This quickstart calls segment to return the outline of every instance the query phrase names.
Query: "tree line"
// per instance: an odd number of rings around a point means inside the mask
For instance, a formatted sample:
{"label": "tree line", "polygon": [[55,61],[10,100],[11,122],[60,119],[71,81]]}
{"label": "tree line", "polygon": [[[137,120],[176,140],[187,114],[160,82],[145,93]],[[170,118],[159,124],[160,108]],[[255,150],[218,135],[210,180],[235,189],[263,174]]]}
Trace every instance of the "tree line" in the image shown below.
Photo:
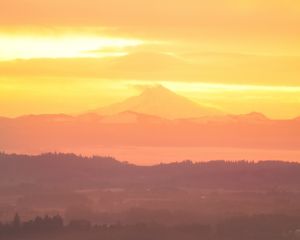
{"label": "tree line", "polygon": [[62,217],[58,215],[54,216],[37,217],[34,219],[23,222],[17,213],[12,221],[4,224],[0,223],[0,239],[11,240],[33,240],[37,239],[42,240],[46,239],[69,240],[101,240],[153,240],[151,239],[178,240],[184,239],[195,240],[203,239],[212,240],[254,240],[291,240],[300,239],[300,216],[270,215],[260,215],[233,217],[215,224],[197,224],[165,225],[153,223],[128,225],[118,223],[110,225],[101,225],[93,224],[86,220],[73,220],[65,224]]}

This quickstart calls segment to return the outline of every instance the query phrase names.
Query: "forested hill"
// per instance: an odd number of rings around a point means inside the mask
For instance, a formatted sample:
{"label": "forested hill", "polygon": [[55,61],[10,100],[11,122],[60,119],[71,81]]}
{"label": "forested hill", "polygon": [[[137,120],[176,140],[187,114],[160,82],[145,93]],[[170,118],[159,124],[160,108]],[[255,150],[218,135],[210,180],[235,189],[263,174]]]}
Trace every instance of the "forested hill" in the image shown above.
{"label": "forested hill", "polygon": [[206,188],[242,190],[277,189],[296,190],[300,189],[300,164],[277,161],[248,162],[244,161],[233,162],[223,161],[213,161],[194,163],[190,161],[186,161],[167,164],[162,164],[151,166],[140,166],[118,161],[111,157],[83,157],[72,154],[50,153],[33,156],[1,153],[0,156],[0,187],[4,190],[7,186],[11,187],[39,188],[44,187],[48,189],[53,187],[58,188],[78,189],[95,188],[110,188],[114,187],[121,188],[150,187],[187,188]]}

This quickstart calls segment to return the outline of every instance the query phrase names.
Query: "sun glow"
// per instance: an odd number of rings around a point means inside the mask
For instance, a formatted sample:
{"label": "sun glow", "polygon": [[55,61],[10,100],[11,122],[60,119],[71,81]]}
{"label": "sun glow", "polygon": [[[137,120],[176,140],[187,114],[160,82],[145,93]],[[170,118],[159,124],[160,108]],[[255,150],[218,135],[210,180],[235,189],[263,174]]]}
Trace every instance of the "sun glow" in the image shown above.
{"label": "sun glow", "polygon": [[176,91],[189,92],[202,92],[202,91],[206,92],[215,91],[223,92],[230,91],[228,92],[234,91],[249,92],[247,91],[264,92],[282,92],[299,93],[300,91],[300,86],[284,86],[268,85],[270,86],[265,85],[261,85],[239,84],[232,84],[210,83],[206,83],[202,82],[198,83],[174,82],[166,81],[162,81],[161,83],[166,86]]}
{"label": "sun glow", "polygon": [[51,36],[11,35],[0,34],[0,61],[3,61],[19,59],[48,58],[73,58],[96,57],[122,56],[128,54],[125,50],[126,47],[135,47],[143,44],[143,40],[131,39],[115,38],[92,36]]}

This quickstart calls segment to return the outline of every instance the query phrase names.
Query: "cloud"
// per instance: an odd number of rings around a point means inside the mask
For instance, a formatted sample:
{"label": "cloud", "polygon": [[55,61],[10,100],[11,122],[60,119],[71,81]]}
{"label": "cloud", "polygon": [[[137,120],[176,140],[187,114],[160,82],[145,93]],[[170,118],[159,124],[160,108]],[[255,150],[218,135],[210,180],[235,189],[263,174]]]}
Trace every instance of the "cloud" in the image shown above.
{"label": "cloud", "polygon": [[133,52],[126,56],[110,58],[84,58],[62,59],[42,59],[20,60],[5,62],[0,62],[0,70],[2,77],[27,78],[55,78],[64,79],[80,78],[85,79],[94,78],[110,80],[136,80],[159,81],[171,81],[200,82],[234,84],[259,84],[300,86],[300,56],[264,56],[233,53],[191,53],[187,52],[176,55],[158,52]]}
{"label": "cloud", "polygon": [[267,36],[265,35],[283,37],[282,34],[299,37],[300,9],[300,5],[298,1],[265,0],[266,1],[250,0],[237,1],[233,0],[213,0],[209,1],[197,0],[178,0],[174,1],[168,0],[105,0],[101,1],[95,0],[88,0],[84,1],[78,0],[26,0],[22,1],[18,0],[9,0],[1,3],[0,13],[2,26],[35,26],[47,26],[86,27],[97,26],[116,28],[118,32],[125,32],[128,34],[151,35],[156,37],[161,36],[165,37],[170,35],[182,38],[203,38],[204,34],[212,36],[217,35],[227,35],[250,36],[256,33],[256,37]]}

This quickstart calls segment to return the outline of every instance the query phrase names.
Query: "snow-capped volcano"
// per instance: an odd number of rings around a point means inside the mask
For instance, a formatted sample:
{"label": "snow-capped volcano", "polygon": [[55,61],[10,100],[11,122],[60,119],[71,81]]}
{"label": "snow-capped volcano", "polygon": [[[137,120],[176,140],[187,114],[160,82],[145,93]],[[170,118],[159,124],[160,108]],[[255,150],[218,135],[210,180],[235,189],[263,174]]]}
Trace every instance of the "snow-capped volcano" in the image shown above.
{"label": "snow-capped volcano", "polygon": [[168,119],[192,118],[208,116],[216,116],[223,115],[222,112],[214,108],[204,106],[175,93],[172,91],[160,85],[149,87],[145,89],[140,95],[128,98],[124,101],[105,107],[95,110],[95,112],[101,115],[112,115],[128,111],[145,114],[157,116]]}

